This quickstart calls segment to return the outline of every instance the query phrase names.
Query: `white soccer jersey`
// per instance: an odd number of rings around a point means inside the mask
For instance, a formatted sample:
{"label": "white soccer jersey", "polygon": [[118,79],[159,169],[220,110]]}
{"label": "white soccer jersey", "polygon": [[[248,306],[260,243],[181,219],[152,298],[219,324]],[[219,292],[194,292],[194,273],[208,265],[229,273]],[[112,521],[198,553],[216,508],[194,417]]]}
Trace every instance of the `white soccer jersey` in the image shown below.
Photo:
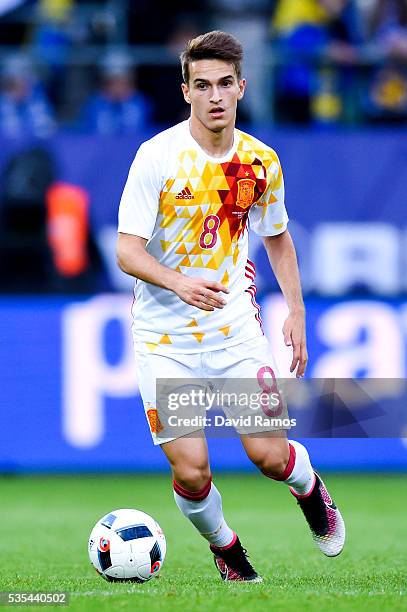
{"label": "white soccer jersey", "polygon": [[263,335],[259,307],[256,302],[255,267],[248,259],[248,227],[263,237],[276,235],[286,230],[288,219],[284,203],[284,186],[281,168],[277,155],[271,148],[246,133],[235,129],[233,148],[222,158],[214,158],[205,153],[191,135],[187,120],[154,137],[140,146],[130,170],[120,203],[118,231],[148,239],[146,250],[162,264],[192,277],[199,277],[219,282],[229,288],[230,294],[222,294],[227,302],[225,308],[207,312],[185,303],[173,292],[139,280],[135,284],[135,297],[132,309],[134,338],[137,350],[152,351],[165,354],[169,352],[190,353],[215,350]]}

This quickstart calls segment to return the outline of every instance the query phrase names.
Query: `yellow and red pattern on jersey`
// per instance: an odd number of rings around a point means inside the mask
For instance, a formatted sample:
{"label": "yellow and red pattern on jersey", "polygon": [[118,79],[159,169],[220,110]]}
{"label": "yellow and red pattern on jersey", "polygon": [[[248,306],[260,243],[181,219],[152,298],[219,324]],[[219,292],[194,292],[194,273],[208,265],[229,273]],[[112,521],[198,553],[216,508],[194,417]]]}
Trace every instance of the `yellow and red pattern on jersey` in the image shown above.
{"label": "yellow and red pattern on jersey", "polygon": [[[241,137],[236,151],[230,161],[219,163],[202,158],[196,149],[189,149],[181,152],[178,158],[179,166],[177,175],[168,179],[160,195],[159,215],[160,227],[163,231],[161,243],[163,253],[179,254],[179,260],[175,269],[183,272],[188,268],[211,268],[217,271],[225,262],[225,258],[232,257],[235,265],[239,252],[239,239],[246,227],[250,207],[260,200],[267,187],[267,171],[273,163],[277,168],[277,178],[275,182],[275,189],[279,188],[282,178],[281,169],[276,154],[270,149],[252,149],[255,139],[240,132]],[[274,203],[276,199],[271,192],[268,200],[260,203],[266,213],[266,207]],[[183,190],[187,191],[186,197],[182,197]]]}

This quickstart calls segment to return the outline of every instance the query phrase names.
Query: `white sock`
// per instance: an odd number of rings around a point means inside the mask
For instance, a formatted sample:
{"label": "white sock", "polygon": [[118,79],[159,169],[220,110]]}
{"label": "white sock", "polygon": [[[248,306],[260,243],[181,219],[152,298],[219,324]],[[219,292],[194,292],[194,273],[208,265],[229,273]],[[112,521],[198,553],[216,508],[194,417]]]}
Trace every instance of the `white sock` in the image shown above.
{"label": "white sock", "polygon": [[221,495],[213,483],[209,480],[208,484],[199,491],[195,492],[190,492],[174,481],[174,496],[176,503],[181,511],[192,523],[203,537],[216,547],[224,547],[232,543],[235,538],[235,534],[226,523],[223,515]]}
{"label": "white sock", "polygon": [[291,471],[287,478],[284,479],[284,482],[289,485],[294,492],[299,495],[307,495],[312,489],[315,482],[315,477],[308,453],[305,447],[297,441],[289,440],[290,450],[290,456],[289,465],[293,463]]}

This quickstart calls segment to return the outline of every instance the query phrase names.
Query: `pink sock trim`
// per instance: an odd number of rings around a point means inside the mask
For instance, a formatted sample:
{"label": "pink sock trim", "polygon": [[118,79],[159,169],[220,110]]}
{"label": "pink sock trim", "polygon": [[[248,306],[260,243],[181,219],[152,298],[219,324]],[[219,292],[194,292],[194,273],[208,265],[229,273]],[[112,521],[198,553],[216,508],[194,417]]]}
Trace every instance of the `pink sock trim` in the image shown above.
{"label": "pink sock trim", "polygon": [[305,494],[299,494],[291,487],[289,487],[291,493],[298,499],[303,499],[309,497],[313,491],[316,483],[316,476],[314,473],[314,479],[313,483],[309,492]]}
{"label": "pink sock trim", "polygon": [[234,531],[232,540],[228,545],[220,547],[213,545],[211,545],[211,549],[222,550],[226,550],[232,547],[235,543],[237,539],[237,535]]}
{"label": "pink sock trim", "polygon": [[296,459],[296,452],[294,446],[289,443],[289,457],[288,462],[284,471],[281,475],[277,477],[273,476],[268,476],[271,478],[278,481],[285,481],[291,474],[294,468]]}
{"label": "pink sock trim", "polygon": [[182,497],[188,500],[197,502],[201,501],[207,497],[210,491],[212,482],[212,477],[211,475],[208,481],[200,490],[196,491],[191,491],[184,488],[184,487],[174,480],[173,481],[173,487],[175,492]]}

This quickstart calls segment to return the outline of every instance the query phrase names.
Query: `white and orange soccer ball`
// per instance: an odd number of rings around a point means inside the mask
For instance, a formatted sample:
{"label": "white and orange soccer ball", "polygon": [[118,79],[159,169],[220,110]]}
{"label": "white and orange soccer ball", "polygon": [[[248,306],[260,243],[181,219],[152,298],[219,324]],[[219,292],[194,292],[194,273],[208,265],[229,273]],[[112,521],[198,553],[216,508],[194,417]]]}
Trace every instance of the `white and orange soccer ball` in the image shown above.
{"label": "white and orange soccer ball", "polygon": [[166,551],[166,540],[163,532],[157,522],[149,515],[141,511],[133,509],[120,509],[111,512],[100,519],[93,528],[89,538],[88,549],[91,562],[98,573],[105,579],[109,581],[122,581],[145,582],[158,575],[164,562]]}

